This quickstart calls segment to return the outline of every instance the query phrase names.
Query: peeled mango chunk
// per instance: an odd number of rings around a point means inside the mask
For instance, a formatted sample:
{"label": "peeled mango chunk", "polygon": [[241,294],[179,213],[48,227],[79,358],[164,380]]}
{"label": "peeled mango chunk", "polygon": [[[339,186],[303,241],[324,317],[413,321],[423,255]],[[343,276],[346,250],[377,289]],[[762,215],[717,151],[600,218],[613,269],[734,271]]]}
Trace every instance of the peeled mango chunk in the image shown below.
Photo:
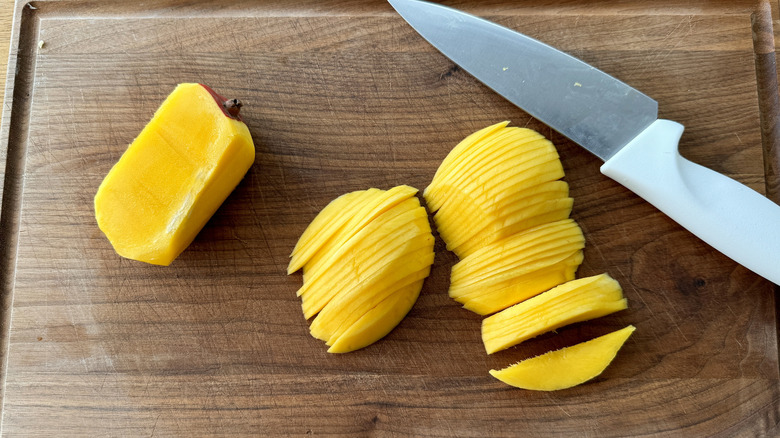
{"label": "peeled mango chunk", "polygon": [[558,350],[549,352],[520,362],[500,370],[490,370],[491,375],[509,385],[524,389],[542,391],[553,391],[569,388],[586,382],[600,375],[614,359],[617,353],[635,330],[634,326],[630,325],[624,328],[591,340]]}
{"label": "peeled mango chunk", "polygon": [[333,201],[318,214],[303,233],[291,255],[287,273],[303,270],[303,284],[296,294],[301,297],[303,314],[306,319],[314,317],[310,326],[312,336],[325,342],[331,353],[345,353],[368,346],[385,336],[397,326],[410,310],[416,301],[434,260],[433,239],[426,210],[420,205],[416,189],[402,185],[386,191],[373,188],[343,195]]}
{"label": "peeled mango chunk", "polygon": [[627,302],[617,281],[605,273],[595,276],[572,280],[484,319],[482,325],[482,337],[487,353],[491,354],[518,344],[526,340],[567,325],[604,316],[627,308]]}
{"label": "peeled mango chunk", "polygon": [[254,161],[255,149],[249,130],[239,116],[240,102],[235,99],[224,99],[204,84],[184,83],[178,85],[162,104],[149,122],[109,172],[100,186],[94,199],[95,214],[98,225],[120,256],[157,265],[169,265],[193,240],[209,219],[246,174]]}

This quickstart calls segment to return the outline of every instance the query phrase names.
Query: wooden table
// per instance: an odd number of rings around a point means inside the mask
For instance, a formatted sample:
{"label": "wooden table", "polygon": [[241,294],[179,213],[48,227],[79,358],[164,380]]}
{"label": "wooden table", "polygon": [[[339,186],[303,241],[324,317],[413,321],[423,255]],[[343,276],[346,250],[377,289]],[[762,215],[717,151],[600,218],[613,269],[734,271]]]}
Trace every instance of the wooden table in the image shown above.
{"label": "wooden table", "polygon": [[[428,45],[382,0],[150,0],[146,2],[62,0],[34,2],[38,9],[27,10],[13,99],[0,127],[0,180],[4,183],[0,254],[3,388],[2,434],[9,436],[292,436],[337,434],[341,436],[675,436],[778,436],[780,396],[774,287],[703,243],[645,202],[599,173],[599,160],[490,91]],[[480,338],[480,319],[447,297],[450,268],[457,261],[438,238],[436,262],[415,306],[397,328],[373,346],[345,355],[326,354],[326,345],[310,336],[295,293],[302,277],[285,273],[289,253],[309,221],[333,198],[349,191],[406,184],[423,189],[451,148],[469,133],[503,119],[538,130],[557,144],[574,200],[573,216],[583,228],[587,244],[578,278],[606,272],[622,283],[629,309],[540,337],[487,357]],[[680,148],[684,156],[764,192],[770,179],[764,168],[750,17],[754,0],[629,0],[598,2],[583,0],[452,0],[447,2],[544,40],[620,78],[658,100],[660,115],[686,125]],[[204,82],[223,95],[243,99],[242,113],[258,149],[255,165],[187,250],[167,268],[120,259],[95,224],[92,202],[99,183],[177,82]],[[590,383],[552,394],[517,390],[493,379],[487,372],[540,353],[589,339],[630,324],[638,328],[606,372]]]}

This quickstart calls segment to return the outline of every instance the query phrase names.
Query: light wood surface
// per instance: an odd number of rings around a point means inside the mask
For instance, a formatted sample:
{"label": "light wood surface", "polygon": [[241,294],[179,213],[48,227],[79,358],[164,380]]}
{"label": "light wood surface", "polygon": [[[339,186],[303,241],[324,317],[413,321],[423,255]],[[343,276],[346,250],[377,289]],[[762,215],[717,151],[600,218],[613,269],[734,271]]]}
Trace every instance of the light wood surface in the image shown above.
{"label": "light wood surface", "polygon": [[[391,436],[778,436],[780,397],[774,286],[719,254],[640,199],[599,173],[598,160],[490,91],[431,48],[385,2],[354,0],[260,2],[155,0],[145,2],[39,1],[19,30],[12,108],[0,125],[3,209],[0,236],[0,284],[3,288],[3,436],[279,436],[290,435]],[[296,294],[301,275],[285,276],[288,255],[307,224],[330,200],[351,190],[407,184],[423,189],[448,151],[467,134],[503,119],[540,131],[557,144],[575,202],[573,216],[584,229],[587,245],[579,277],[607,272],[622,284],[630,309],[527,341],[517,347],[487,357],[480,339],[480,319],[447,297],[449,271],[456,259],[438,239],[435,265],[413,310],[393,332],[372,346],[350,354],[329,355],[324,344],[310,336]],[[750,19],[754,1],[629,0],[617,2],[500,1],[450,3],[546,41],[630,83],[659,101],[661,115],[687,126],[680,148],[684,156],[765,192],[759,108]],[[204,82],[226,97],[239,97],[257,148],[256,164],[188,249],[168,268],[120,259],[95,224],[91,202],[101,180],[177,82]],[[630,324],[638,329],[603,375],[585,385],[554,393],[527,392],[505,386],[487,373],[527,357],[588,339]]]}
{"label": "light wood surface", "polygon": [[0,101],[1,103],[4,96],[5,82],[10,40],[12,29],[12,21],[14,6],[14,0],[0,0]]}

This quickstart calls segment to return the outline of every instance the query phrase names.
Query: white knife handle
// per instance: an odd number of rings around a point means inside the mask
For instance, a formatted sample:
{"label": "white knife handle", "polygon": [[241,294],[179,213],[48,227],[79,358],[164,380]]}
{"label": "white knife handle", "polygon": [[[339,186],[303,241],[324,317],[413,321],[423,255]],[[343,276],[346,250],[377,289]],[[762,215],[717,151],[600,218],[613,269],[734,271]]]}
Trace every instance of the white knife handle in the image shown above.
{"label": "white knife handle", "polygon": [[728,177],[694,163],[680,156],[677,145],[684,129],[681,124],[667,120],[657,120],[601,166],[601,172],[639,195],[711,246],[754,272],[775,283],[780,285],[780,206],[748,187]]}

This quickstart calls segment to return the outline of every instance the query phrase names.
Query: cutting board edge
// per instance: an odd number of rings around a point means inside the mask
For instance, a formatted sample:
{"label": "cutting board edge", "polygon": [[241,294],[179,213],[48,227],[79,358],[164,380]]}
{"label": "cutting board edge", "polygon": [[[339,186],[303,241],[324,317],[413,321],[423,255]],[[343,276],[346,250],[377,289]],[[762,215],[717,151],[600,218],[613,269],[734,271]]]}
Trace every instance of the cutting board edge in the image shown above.
{"label": "cutting board edge", "polygon": [[[0,383],[5,381],[10,331],[11,316],[10,311],[13,300],[13,281],[14,275],[16,243],[18,235],[18,217],[20,205],[21,177],[24,172],[24,162],[29,110],[24,104],[31,94],[35,68],[39,14],[24,0],[16,0],[5,94],[8,98],[4,102],[2,119],[0,125],[0,168],[5,169],[0,187],[0,198],[2,202],[0,209],[0,281],[3,295],[0,302],[0,373]],[[774,151],[774,156],[780,157],[775,136],[765,140],[762,122],[762,140],[765,150]],[[762,91],[762,84],[757,80],[760,101],[765,96],[777,95],[777,84],[763,84],[767,87]],[[769,72],[773,67],[776,72],[775,51],[760,61],[756,58],[758,74],[759,62]],[[769,102],[769,107],[759,109],[759,114],[778,114],[778,104]],[[4,384],[0,384],[0,434],[2,434],[3,400]],[[773,35],[771,14],[769,19],[770,35]],[[776,314],[780,314],[780,304],[776,299]],[[780,202],[780,194],[771,198],[776,202]],[[766,26],[767,21],[763,20],[759,22]],[[775,287],[776,292],[780,291],[780,287]],[[775,319],[779,336],[780,330]]]}
{"label": "cutting board edge", "polygon": [[[753,39],[761,138],[764,161],[764,175],[766,196],[773,201],[780,204],[780,97],[778,85],[778,76],[776,56],[775,33],[773,22],[779,2],[774,3],[769,0],[762,0],[757,2],[755,11],[751,15],[751,23]],[[780,314],[780,285],[774,285],[775,305],[774,309],[775,317],[776,339],[780,338],[780,326],[777,322]]]}
{"label": "cutting board edge", "polygon": [[15,254],[18,235],[21,190],[28,122],[29,110],[22,105],[15,104],[24,98],[31,95],[35,56],[21,56],[21,54],[34,54],[38,26],[34,7],[26,0],[16,0],[14,8],[2,116],[0,122],[0,169],[3,169],[0,188],[0,294],[0,371],[0,434],[2,434],[3,409],[5,398],[5,384],[10,338],[11,312],[14,293]]}

